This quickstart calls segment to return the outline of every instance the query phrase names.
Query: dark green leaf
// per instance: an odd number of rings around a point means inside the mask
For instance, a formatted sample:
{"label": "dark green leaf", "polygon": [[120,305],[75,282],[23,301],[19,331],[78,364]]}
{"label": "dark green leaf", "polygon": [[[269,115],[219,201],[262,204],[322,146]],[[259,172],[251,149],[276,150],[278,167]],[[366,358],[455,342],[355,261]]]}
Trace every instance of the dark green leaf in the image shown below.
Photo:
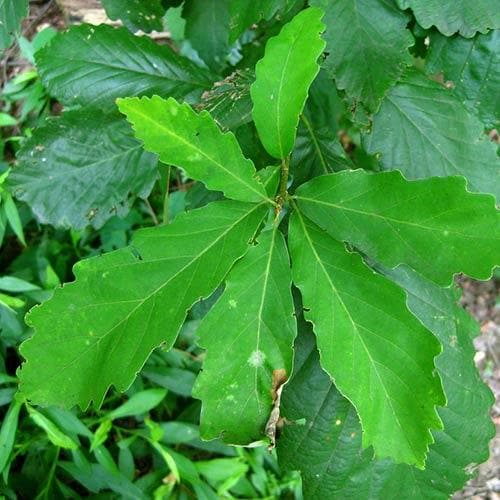
{"label": "dark green leaf", "polygon": [[483,125],[474,117],[468,113],[462,104],[451,92],[435,82],[416,72],[411,72],[390,91],[382,103],[379,112],[374,116],[371,134],[364,137],[364,143],[369,153],[381,153],[381,165],[386,170],[400,169],[409,179],[414,179],[440,176],[463,175],[467,180],[469,190],[494,194],[500,201],[500,169],[495,147],[483,133]]}
{"label": "dark green leaf", "polygon": [[410,17],[399,10],[393,0],[313,0],[311,4],[321,8],[325,11],[324,21],[327,27],[324,37],[327,42],[326,50],[329,54],[324,65],[335,79],[339,89],[345,89],[348,95],[363,102],[369,110],[376,110],[382,97],[401,75],[405,66],[412,63],[408,49],[414,43],[411,33],[405,29]]}
{"label": "dark green leaf", "polygon": [[211,87],[213,78],[211,74],[175,52],[167,46],[160,46],[147,37],[134,36],[125,28],[115,28],[105,25],[94,26],[85,24],[71,27],[68,31],[57,35],[48,46],[36,53],[36,62],[43,82],[51,94],[65,104],[74,104],[104,106],[114,106],[115,98],[122,97],[159,94],[166,97],[170,96],[182,98]]}
{"label": "dark green leaf", "polygon": [[18,154],[19,165],[12,170],[9,180],[14,195],[19,199],[28,203],[40,221],[60,227],[71,227],[80,229],[90,224],[99,228],[114,214],[123,215],[127,213],[131,202],[130,195],[148,197],[157,177],[157,159],[155,155],[143,151],[141,143],[134,137],[131,127],[118,113],[106,113],[94,108],[65,112],[61,117],[48,120],[45,126],[36,129],[32,137],[26,141]]}
{"label": "dark green leaf", "polygon": [[402,487],[406,499],[447,499],[455,491],[461,488],[469,477],[471,465],[484,461],[488,455],[488,442],[495,433],[487,412],[493,401],[491,393],[481,381],[473,363],[474,351],[470,334],[478,329],[471,319],[456,303],[457,297],[453,290],[439,288],[407,269],[401,269],[392,277],[409,291],[408,304],[411,310],[438,338],[443,346],[443,352],[436,360],[436,366],[441,376],[448,403],[446,408],[440,408],[439,413],[444,424],[444,430],[434,432],[435,443],[431,444],[425,470],[419,470],[407,465],[397,465],[388,460],[374,460],[372,450],[361,450],[361,430],[354,408],[339,393],[319,364],[319,358],[310,335],[300,334],[296,345],[298,352],[292,380],[285,387],[282,399],[282,413],[288,420],[307,419],[304,426],[292,425],[286,426],[278,443],[278,458],[283,469],[301,469],[305,498],[360,498],[374,500],[378,499],[401,498]]}
{"label": "dark green leaf", "polygon": [[12,42],[13,38],[20,30],[21,21],[28,13],[29,0],[0,0],[0,51],[8,47]]}
{"label": "dark green leaf", "polygon": [[473,37],[477,31],[484,33],[491,28],[495,29],[500,28],[500,11],[497,0],[397,0],[398,5],[403,9],[411,8],[419,24],[426,29],[432,26],[436,26],[440,32],[447,36],[451,35],[458,32],[465,37]]}
{"label": "dark green leaf", "polygon": [[145,32],[150,32],[154,30],[158,31],[162,31],[163,27],[162,18],[166,10],[162,5],[161,0],[101,0],[103,6],[109,18],[113,20],[122,20],[125,26],[132,31],[136,31],[141,30]]}
{"label": "dark green leaf", "polygon": [[249,91],[250,85],[254,80],[254,75],[252,71],[246,70],[237,70],[224,80],[218,83],[210,90],[203,94],[203,109],[206,109],[223,129],[233,130],[240,126],[249,122],[252,120],[252,103]]}
{"label": "dark green leaf", "polygon": [[225,64],[225,58],[229,51],[229,27],[230,21],[229,0],[186,0],[183,10],[183,16],[186,20],[185,34],[192,46],[198,53],[208,67],[215,71],[219,71]]}
{"label": "dark green leaf", "polygon": [[454,93],[464,104],[468,110],[478,115],[484,125],[488,128],[500,127],[500,77],[500,30],[493,30],[484,35],[480,34],[470,40],[457,35],[449,38],[434,32],[430,38],[430,50],[427,60],[428,70],[433,73],[442,72],[446,81],[452,88]]}

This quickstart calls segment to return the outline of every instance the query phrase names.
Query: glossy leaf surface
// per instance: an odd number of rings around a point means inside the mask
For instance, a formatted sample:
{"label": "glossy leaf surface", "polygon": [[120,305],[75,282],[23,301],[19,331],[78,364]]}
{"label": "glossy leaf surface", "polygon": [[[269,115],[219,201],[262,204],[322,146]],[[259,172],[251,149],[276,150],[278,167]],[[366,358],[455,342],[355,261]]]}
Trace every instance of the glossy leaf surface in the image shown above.
{"label": "glossy leaf surface", "polygon": [[441,424],[434,406],[444,404],[439,378],[434,373],[434,358],[440,351],[439,343],[407,310],[405,293],[387,279],[375,273],[365,265],[358,254],[348,252],[344,246],[298,212],[292,216],[290,227],[290,245],[294,283],[302,293],[305,318],[313,324],[321,357],[321,365],[333,379],[339,389],[355,406],[363,427],[363,446],[373,445],[378,457],[392,457],[397,462],[406,462],[423,468],[428,447],[432,440],[430,429],[439,428]]}
{"label": "glossy leaf surface", "polygon": [[171,225],[159,226],[138,232],[130,246],[112,253],[79,262],[74,269],[76,281],[56,290],[53,298],[31,311],[27,322],[35,329],[34,336],[22,345],[21,351],[26,360],[20,372],[21,390],[30,400],[43,405],[56,404],[69,407],[77,404],[85,409],[91,402],[96,406],[100,405],[110,384],[123,391],[130,385],[153,349],[163,343],[170,347],[173,343],[189,309],[197,300],[209,296],[220,283],[235,261],[244,253],[266,212],[265,206],[223,200],[177,217]]}
{"label": "glossy leaf surface", "polygon": [[48,46],[39,51],[36,56],[37,65],[43,82],[51,94],[65,104],[75,104],[114,107],[115,98],[158,94],[166,97],[170,96],[180,99],[194,92],[200,93],[212,85],[213,77],[208,71],[198,67],[191,61],[177,54],[167,46],[160,46],[148,38],[135,36],[124,28],[115,28],[105,25],[94,26],[83,24],[71,28],[55,37]]}
{"label": "glossy leaf surface", "polygon": [[395,464],[389,460],[374,460],[372,448],[363,451],[361,447],[361,429],[354,407],[342,396],[321,368],[311,335],[301,334],[296,344],[297,358],[292,379],[284,388],[282,400],[282,415],[290,420],[306,418],[305,426],[287,425],[278,444],[278,455],[281,467],[301,470],[306,498],[325,498],[340,499],[353,497],[371,499],[400,498],[402,484],[408,498],[445,499],[462,487],[471,474],[467,470],[470,464],[483,462],[487,457],[488,442],[495,433],[487,412],[493,401],[491,393],[481,380],[473,364],[474,351],[471,335],[477,331],[477,327],[469,316],[459,307],[454,290],[439,288],[407,269],[402,269],[391,277],[408,290],[408,304],[411,311],[433,332],[443,345],[443,351],[436,360],[436,366],[441,377],[448,402],[446,407],[438,410],[445,429],[433,432],[435,443],[431,444],[425,470],[419,470],[409,465]]}
{"label": "glossy leaf surface", "polygon": [[257,202],[267,197],[263,186],[256,178],[255,168],[251,160],[245,158],[233,134],[229,132],[223,133],[209,113],[204,110],[198,114],[186,103],[182,104],[171,98],[167,100],[155,96],[151,98],[135,98],[119,100],[118,105],[120,110],[132,124],[137,138],[143,141],[146,149],[158,154],[162,162],[183,168],[189,176],[204,183],[209,189],[223,191],[227,197],[243,201]]}
{"label": "glossy leaf surface", "polygon": [[398,171],[374,174],[359,170],[318,177],[301,186],[296,193],[299,205],[304,213],[336,239],[349,242],[374,259],[390,267],[395,267],[402,263],[406,264],[437,283],[448,287],[454,274],[461,272],[478,279],[489,279],[493,268],[500,262],[500,212],[496,210],[493,196],[466,192],[464,179],[459,177],[430,179],[419,181],[407,181]]}
{"label": "glossy leaf surface", "polygon": [[288,253],[282,233],[276,228],[262,232],[256,243],[235,266],[228,275],[224,292],[202,322],[197,331],[201,346],[208,348],[202,371],[194,388],[194,396],[202,400],[201,423],[201,435],[206,439],[221,437],[224,441],[235,444],[246,444],[265,438],[265,427],[272,409],[273,374],[278,370],[283,378],[291,374],[293,341],[296,334],[296,328],[291,290],[291,274]]}
{"label": "glossy leaf surface", "polygon": [[315,8],[309,8],[301,12],[282,28],[281,32],[267,42],[265,56],[256,64],[256,79],[250,90],[253,103],[253,118],[262,143],[270,155],[279,159],[285,158],[293,148],[299,117],[305,103],[309,87],[319,71],[317,60],[324,48],[325,44],[320,35],[324,28],[321,19],[323,15],[322,10]]}

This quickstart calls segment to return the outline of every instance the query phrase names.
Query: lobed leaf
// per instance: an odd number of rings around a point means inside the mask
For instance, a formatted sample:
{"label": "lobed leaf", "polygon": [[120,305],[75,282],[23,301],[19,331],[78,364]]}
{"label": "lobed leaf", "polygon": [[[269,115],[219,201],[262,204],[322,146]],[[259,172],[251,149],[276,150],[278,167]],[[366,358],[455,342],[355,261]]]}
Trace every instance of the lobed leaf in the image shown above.
{"label": "lobed leaf", "polygon": [[68,407],[78,404],[84,409],[92,402],[99,407],[110,384],[122,391],[129,386],[153,349],[161,344],[171,347],[190,307],[198,300],[211,294],[220,283],[235,261],[243,254],[267,211],[265,206],[223,200],[178,216],[172,224],[143,230],[137,233],[131,246],[102,256],[81,261],[74,268],[76,281],[56,290],[53,298],[30,312],[26,322],[36,330],[33,337],[21,345],[21,352],[26,360],[19,373],[22,391],[30,400],[43,405],[57,404]]}
{"label": "lobed leaf", "polygon": [[22,19],[28,15],[29,0],[0,0],[0,50],[7,48],[12,42],[15,35],[20,31]]}
{"label": "lobed leaf", "polygon": [[203,402],[201,414],[201,433],[204,439],[220,438],[233,444],[247,444],[265,437],[264,430],[273,406],[272,390],[278,373],[282,383],[290,375],[292,366],[293,343],[296,333],[296,327],[291,289],[291,274],[288,253],[283,234],[275,227],[260,234],[258,241],[233,268],[227,278],[225,290],[215,305],[204,318],[197,331],[201,345],[207,349],[202,371],[198,377],[193,394]]}
{"label": "lobed leaf", "polygon": [[90,224],[97,228],[101,227],[109,218],[116,214],[122,215],[128,211],[130,203],[129,196],[134,194],[144,198],[148,196],[157,177],[157,156],[143,151],[141,143],[135,138],[129,124],[117,113],[104,113],[92,108],[65,112],[58,118],[48,120],[45,125],[36,129],[31,138],[26,141],[17,156],[18,164],[10,175],[8,181],[15,196],[29,205],[40,222],[58,227],[69,227],[81,229]]}
{"label": "lobed leaf", "polygon": [[364,137],[363,142],[369,154],[381,153],[380,163],[385,170],[400,169],[410,180],[437,176],[463,175],[467,180],[469,190],[494,194],[500,201],[500,169],[495,147],[483,133],[483,125],[474,117],[470,115],[451,91],[415,72],[411,72],[388,93],[373,121],[371,134]]}
{"label": "lobed leaf", "polygon": [[438,409],[445,429],[433,432],[435,441],[430,447],[425,470],[418,470],[409,465],[397,464],[389,460],[374,460],[372,449],[361,450],[361,429],[354,407],[342,396],[322,369],[311,337],[300,333],[297,343],[297,359],[291,381],[285,386],[282,397],[282,415],[288,419],[307,419],[304,426],[286,426],[278,443],[278,458],[283,469],[301,469],[305,497],[310,498],[326,498],[338,499],[354,497],[372,499],[400,498],[402,483],[408,498],[423,498],[447,499],[455,491],[460,489],[470,477],[470,466],[485,460],[488,455],[488,441],[494,436],[494,428],[488,415],[493,399],[490,391],[481,380],[473,364],[474,350],[470,335],[478,328],[457,303],[457,297],[453,290],[440,288],[406,268],[391,274],[391,278],[408,290],[408,304],[411,311],[433,332],[443,345],[443,351],[436,360],[436,367],[441,377],[448,403],[447,407]]}
{"label": "lobed leaf", "polygon": [[435,73],[442,72],[446,81],[452,88],[454,93],[463,103],[469,112],[476,114],[487,128],[500,127],[500,96],[497,90],[500,85],[500,30],[493,30],[486,34],[480,34],[470,40],[459,36],[449,38],[434,32],[430,37],[430,50],[426,60],[428,71]]}
{"label": "lobed leaf", "polygon": [[461,272],[478,279],[489,279],[493,268],[500,263],[500,212],[496,210],[493,197],[466,192],[464,178],[435,178],[419,181],[407,181],[398,171],[374,174],[359,170],[318,177],[301,186],[296,193],[299,206],[304,213],[333,237],[351,243],[376,261],[393,268],[403,263],[408,265],[424,276],[444,286],[449,286],[454,274]]}
{"label": "lobed leaf", "polygon": [[133,32],[141,30],[145,32],[158,31],[163,31],[162,17],[164,16],[166,10],[162,5],[161,0],[101,0],[103,6],[108,17],[113,20],[122,20],[124,25]]}
{"label": "lobed leaf", "polygon": [[289,242],[292,259],[293,282],[302,293],[305,318],[312,323],[317,339],[323,369],[330,375],[341,392],[355,406],[363,428],[363,447],[372,445],[378,457],[391,457],[397,462],[412,463],[423,469],[429,444],[433,442],[430,430],[442,426],[434,406],[445,404],[439,379],[435,374],[434,358],[440,351],[439,343],[407,310],[403,291],[387,279],[368,268],[358,254],[348,252],[343,245],[296,211],[291,218]]}
{"label": "lobed leaf", "polygon": [[230,44],[234,43],[244,32],[246,29],[250,28],[252,24],[258,23],[261,19],[270,20],[279,10],[282,15],[290,10],[293,5],[293,1],[287,0],[231,0],[230,5]]}
{"label": "lobed leaf", "polygon": [[327,27],[324,37],[327,43],[326,49],[329,54],[323,65],[335,79],[338,88],[346,91],[348,95],[364,103],[369,110],[375,111],[386,92],[400,77],[405,66],[411,64],[411,58],[408,49],[414,42],[412,35],[406,28],[410,17],[399,10],[393,0],[313,0],[312,5],[322,8],[325,12],[325,23]]}
{"label": "lobed leaf", "polygon": [[182,168],[192,178],[204,182],[208,189],[223,191],[226,196],[242,201],[257,202],[267,198],[264,187],[256,178],[256,172],[252,161],[244,157],[239,145],[232,133],[223,133],[208,112],[203,111],[198,114],[186,103],[181,104],[172,98],[165,100],[157,96],[150,98],[137,98],[121,99],[117,101],[120,110],[132,124],[137,138],[143,141],[146,149],[158,154],[162,162]]}
{"label": "lobed leaf", "polygon": [[290,153],[293,147],[300,114],[305,104],[309,87],[319,71],[317,60],[326,45],[319,35],[324,29],[321,19],[323,15],[322,10],[315,8],[309,8],[302,11],[283,27],[279,35],[270,39],[267,43],[264,57],[256,65],[256,79],[250,90],[253,103],[253,118],[262,143],[269,154],[278,159],[283,159]]}
{"label": "lobed leaf", "polygon": [[448,36],[458,32],[463,36],[468,38],[474,36],[477,31],[484,33],[491,28],[495,29],[500,28],[500,11],[496,0],[477,0],[473,2],[469,0],[396,0],[401,9],[411,8],[419,24],[426,29],[432,26],[436,26],[439,31],[445,35]]}
{"label": "lobed leaf", "polygon": [[210,72],[199,67],[189,60],[177,54],[167,46],[160,46],[147,37],[134,36],[126,28],[115,28],[105,25],[94,26],[83,24],[71,28],[53,38],[50,44],[36,53],[36,62],[43,82],[50,93],[64,104],[73,105],[114,107],[115,98],[158,94],[180,99],[211,87],[214,79]]}

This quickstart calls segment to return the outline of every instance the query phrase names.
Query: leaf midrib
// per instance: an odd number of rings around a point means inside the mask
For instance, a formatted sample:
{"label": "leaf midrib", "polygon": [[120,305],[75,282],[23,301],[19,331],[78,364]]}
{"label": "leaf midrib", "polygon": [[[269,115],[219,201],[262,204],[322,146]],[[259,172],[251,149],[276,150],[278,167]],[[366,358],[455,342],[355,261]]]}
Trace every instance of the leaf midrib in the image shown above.
{"label": "leaf midrib", "polygon": [[[414,222],[396,219],[392,217],[385,216],[374,213],[347,207],[333,203],[324,201],[317,199],[304,197],[299,195],[295,195],[294,198],[298,200],[302,200],[308,202],[323,205],[344,211],[351,212],[366,216],[393,222],[398,224],[416,227],[420,229],[441,233],[445,229],[441,229],[431,226],[427,226]],[[491,236],[470,235],[462,233],[452,228],[446,227],[446,231],[468,239],[482,239],[491,240]]]}
{"label": "leaf midrib", "polygon": [[[360,342],[364,349],[379,380],[381,386],[385,394],[395,420],[401,431],[401,434],[404,438],[415,455],[418,456],[418,452],[414,449],[407,436],[396,413],[388,392],[376,367],[377,362],[372,357],[359,331],[357,326],[342,298],[330,277],[316,249],[305,224],[302,215],[299,210],[296,210],[300,222],[307,241],[319,265],[331,287],[333,292],[337,297],[342,307],[346,313]],[[356,407],[355,403],[346,395],[344,396],[350,400],[352,404]]]}
{"label": "leaf midrib", "polygon": [[141,307],[152,297],[158,293],[174,279],[202,257],[207,252],[221,240],[240,223],[258,208],[262,207],[264,205],[263,204],[255,204],[251,210],[247,212],[233,223],[219,236],[208,246],[203,249],[200,253],[196,255],[186,264],[167,280],[149,294],[143,299],[137,299],[139,300],[138,304],[117,323],[102,335],[98,337],[94,343],[90,345],[87,349],[81,352],[57,371],[45,378],[45,382],[47,382],[58,376],[63,371],[74,364],[79,359],[95,348],[105,338],[109,335],[124,322],[126,321]]}
{"label": "leaf midrib", "polygon": [[[135,108],[134,112],[144,120],[159,128],[168,135],[174,138],[192,150],[201,155],[216,166],[232,177],[247,188],[260,196],[265,201],[274,205],[274,201],[263,194],[264,188],[261,192],[243,179],[237,176],[235,173],[228,169],[214,158],[210,156],[204,151],[182,137],[176,134],[161,123],[153,119],[147,114],[143,113],[139,108]],[[158,153],[149,149],[153,153],[158,154]],[[225,134],[222,131],[221,134]]]}

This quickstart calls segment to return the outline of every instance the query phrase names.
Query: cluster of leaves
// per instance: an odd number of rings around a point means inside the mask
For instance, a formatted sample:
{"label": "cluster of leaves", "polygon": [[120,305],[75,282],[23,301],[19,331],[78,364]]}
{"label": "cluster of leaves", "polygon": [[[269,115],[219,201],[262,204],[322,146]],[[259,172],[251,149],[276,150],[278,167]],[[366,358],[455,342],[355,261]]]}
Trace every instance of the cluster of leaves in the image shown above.
{"label": "cluster of leaves", "polygon": [[[484,461],[493,429],[487,413],[493,399],[473,368],[473,322],[457,305],[458,295],[451,283],[456,272],[486,280],[500,260],[499,214],[494,205],[500,191],[497,151],[484,132],[500,124],[495,90],[499,83],[498,34],[500,15],[493,0],[475,2],[419,0],[320,0],[226,1],[147,2],[107,0],[102,3],[112,18],[120,17],[127,29],[160,30],[162,14],[173,31],[174,49],[117,27],[80,25],[58,35],[34,56],[40,76],[49,93],[70,109],[37,129],[17,154],[19,164],[7,178],[13,194],[29,205],[40,222],[59,227],[102,227],[110,218],[128,213],[135,197],[148,197],[159,176],[163,187],[174,171],[199,184],[205,201],[171,220],[169,189],[165,189],[163,224],[137,231],[128,247],[79,262],[74,268],[75,281],[57,289],[53,297],[31,311],[26,321],[35,334],[22,345],[21,394],[33,404],[100,408],[110,386],[125,392],[156,356],[171,349],[201,299],[208,310],[194,332],[206,352],[192,394],[201,401],[200,437],[238,445],[276,444],[281,467],[301,471],[305,498],[398,498],[403,480],[411,498],[445,498],[467,481],[470,464]],[[176,466],[165,458],[174,476]]]}

